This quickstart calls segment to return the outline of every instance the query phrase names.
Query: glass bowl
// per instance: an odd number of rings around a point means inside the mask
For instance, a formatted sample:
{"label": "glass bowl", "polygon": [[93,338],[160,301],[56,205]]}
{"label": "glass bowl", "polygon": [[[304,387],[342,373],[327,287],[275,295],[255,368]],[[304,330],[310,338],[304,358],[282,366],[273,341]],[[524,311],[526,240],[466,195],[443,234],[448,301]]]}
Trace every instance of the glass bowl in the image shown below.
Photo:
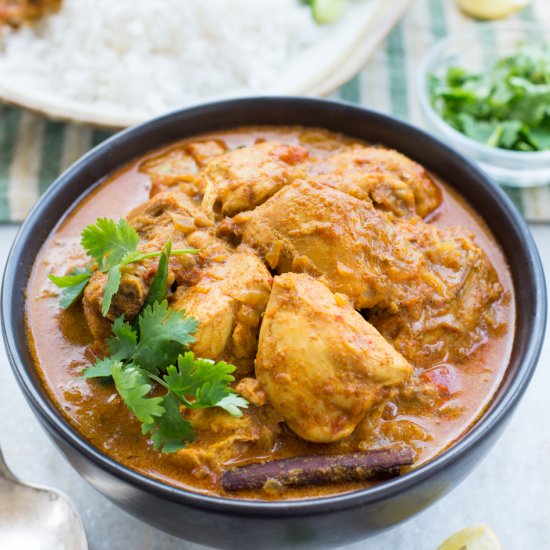
{"label": "glass bowl", "polygon": [[431,106],[428,85],[428,75],[443,76],[449,66],[460,66],[472,71],[481,72],[493,65],[499,58],[516,53],[518,42],[527,41],[531,43],[550,43],[550,29],[534,23],[522,22],[474,23],[473,24],[435,44],[428,52],[422,61],[417,76],[417,93],[422,113],[430,129],[442,139],[478,163],[490,176],[503,185],[518,187],[528,187],[550,183],[550,151],[536,152],[523,152],[494,148],[471,139],[450,126]]}

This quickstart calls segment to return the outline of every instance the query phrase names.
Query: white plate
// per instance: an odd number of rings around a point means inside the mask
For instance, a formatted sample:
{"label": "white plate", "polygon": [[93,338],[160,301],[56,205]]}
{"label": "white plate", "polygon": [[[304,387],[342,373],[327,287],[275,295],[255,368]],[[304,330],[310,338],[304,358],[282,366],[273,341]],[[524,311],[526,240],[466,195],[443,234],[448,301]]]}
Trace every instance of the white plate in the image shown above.
{"label": "white plate", "polygon": [[[404,13],[413,0],[362,0],[349,5],[340,21],[328,28],[322,41],[304,51],[287,65],[283,73],[277,74],[277,82],[262,92],[268,94],[324,95],[332,92],[360,70]],[[28,86],[14,78],[3,75],[0,85],[0,101],[26,108],[60,120],[90,124],[95,126],[113,128],[124,128],[150,119],[153,113],[133,111],[123,108],[108,108],[91,103],[69,99]],[[200,101],[220,99],[231,95],[206,97]],[[246,91],[240,90],[239,95],[247,95]],[[173,108],[190,106],[186,103]]]}

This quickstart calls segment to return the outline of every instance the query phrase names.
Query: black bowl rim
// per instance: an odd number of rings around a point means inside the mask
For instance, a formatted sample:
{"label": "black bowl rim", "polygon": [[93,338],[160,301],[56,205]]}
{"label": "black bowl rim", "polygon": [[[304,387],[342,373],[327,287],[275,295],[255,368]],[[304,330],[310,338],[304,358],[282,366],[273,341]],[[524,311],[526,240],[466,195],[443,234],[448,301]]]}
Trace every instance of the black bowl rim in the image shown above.
{"label": "black bowl rim", "polygon": [[[527,387],[536,367],[541,350],[546,326],[546,289],[543,269],[537,249],[526,223],[507,195],[471,161],[428,133],[407,123],[384,114],[347,102],[296,96],[257,96],[210,102],[174,111],[118,133],[94,148],[69,167],[46,191],[35,205],[20,228],[8,256],[2,284],[1,303],[3,337],[9,361],[22,391],[48,429],[101,469],[141,490],[177,503],[228,515],[269,517],[274,518],[301,515],[320,515],[378,502],[422,483],[468,454],[469,450],[491,435],[514,409]],[[345,108],[382,124],[391,123],[418,135],[424,141],[432,144],[440,153],[460,161],[485,184],[495,202],[499,203],[518,232],[530,261],[535,288],[535,307],[532,332],[523,356],[523,361],[497,405],[482,418],[458,441],[431,461],[404,475],[366,489],[323,497],[299,500],[271,501],[217,497],[171,486],[134,471],[108,457],[85,440],[54,406],[44,399],[30,377],[27,367],[18,351],[11,322],[10,297],[16,285],[18,258],[25,253],[22,243],[27,236],[32,220],[42,215],[58,191],[85,166],[104,153],[115,142],[137,139],[141,134],[161,126],[171,118],[204,110],[237,109],[250,101],[268,109],[288,102],[300,106],[315,104],[328,110]],[[66,210],[72,210],[74,203]]]}

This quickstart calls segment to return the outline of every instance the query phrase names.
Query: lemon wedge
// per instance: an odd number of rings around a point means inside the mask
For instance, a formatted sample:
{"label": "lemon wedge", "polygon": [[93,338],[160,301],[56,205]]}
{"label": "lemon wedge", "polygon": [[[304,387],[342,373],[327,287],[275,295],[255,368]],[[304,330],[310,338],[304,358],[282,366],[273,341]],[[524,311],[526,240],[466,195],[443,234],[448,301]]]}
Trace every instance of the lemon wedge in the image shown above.
{"label": "lemon wedge", "polygon": [[531,0],[457,0],[458,6],[467,14],[475,18],[488,20],[504,18],[526,7],[530,4]]}
{"label": "lemon wedge", "polygon": [[436,550],[503,550],[496,535],[492,529],[484,524],[480,526],[465,528],[454,534],[443,542]]}

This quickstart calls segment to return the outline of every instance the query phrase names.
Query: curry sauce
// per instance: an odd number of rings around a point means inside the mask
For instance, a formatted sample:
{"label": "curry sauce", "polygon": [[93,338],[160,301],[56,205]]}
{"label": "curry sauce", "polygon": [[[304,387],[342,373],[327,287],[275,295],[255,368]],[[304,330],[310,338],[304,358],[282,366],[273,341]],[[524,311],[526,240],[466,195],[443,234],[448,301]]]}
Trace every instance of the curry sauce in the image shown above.
{"label": "curry sauce", "polygon": [[[62,220],[39,252],[29,281],[27,304],[28,340],[39,372],[55,403],[79,433],[101,451],[131,469],[177,487],[228,497],[272,499],[312,497],[354,490],[372,482],[336,484],[269,491],[227,493],[220,487],[221,472],[233,467],[275,459],[318,454],[338,454],[407,445],[415,451],[414,469],[438,455],[467,432],[486,408],[504,376],[513,343],[515,306],[511,277],[502,252],[483,222],[456,192],[406,159],[394,156],[389,164],[383,150],[324,130],[295,127],[253,127],[202,135],[144,155],[99,182]],[[61,274],[88,261],[79,243],[81,230],[101,216],[117,220],[125,215],[140,233],[154,239],[150,225],[144,230],[142,204],[167,196],[175,189],[183,189],[200,211],[189,228],[180,213],[168,212],[182,240],[203,250],[216,250],[198,259],[199,265],[178,265],[172,288],[171,307],[191,308],[199,322],[208,302],[197,305],[196,301],[229,272],[231,259],[242,253],[248,263],[267,275],[249,279],[267,292],[247,311],[244,339],[235,339],[235,320],[231,320],[232,341],[215,355],[237,365],[237,389],[252,403],[241,419],[233,419],[218,409],[185,413],[195,426],[197,441],[173,455],[155,451],[110,382],[82,379],[82,370],[96,359],[103,336],[80,304],[60,310],[58,291],[48,279],[49,273]],[[281,374],[287,355],[281,353],[284,337],[269,341],[267,324],[273,325],[284,307],[297,307],[298,298],[277,305],[270,286],[284,292],[283,273],[299,272],[306,293],[320,283],[330,300],[354,317],[358,327],[367,320],[382,347],[388,345],[407,365],[392,378],[389,374],[396,364],[384,365],[378,387],[369,378],[362,392],[342,391],[343,409],[355,399],[354,412],[340,416],[339,383],[332,381],[324,396],[300,378],[305,366],[293,372],[296,360]],[[347,224],[367,224],[377,221],[361,246],[374,248],[359,260],[348,244],[338,252]],[[316,320],[301,311],[290,311],[290,319],[304,319],[304,333],[324,315],[327,305]],[[332,413],[339,417],[327,432],[313,420],[319,406],[329,424]],[[337,203],[344,211],[339,221],[343,231],[335,233],[329,209]],[[371,241],[386,228],[392,235],[381,253]],[[281,399],[280,379],[291,378],[283,392],[300,391],[300,400]],[[316,256],[326,243],[335,256],[335,268]],[[195,351],[207,357],[213,347],[199,335]],[[415,178],[428,178],[428,186],[411,194],[409,184]],[[355,374],[353,361],[346,376],[361,388],[366,374]],[[304,222],[318,199],[322,220]],[[366,291],[361,286],[380,265],[384,270]],[[306,212],[295,212],[287,205],[310,199]],[[425,266],[418,284],[408,282],[418,265]],[[235,284],[248,285],[247,274],[240,271]],[[215,192],[204,186],[205,179],[218,182]],[[310,250],[306,232],[320,240]],[[355,239],[362,237],[354,225],[348,233]],[[396,245],[400,238],[411,249],[402,250]],[[370,170],[368,189],[361,172]],[[259,339],[263,359],[255,358]],[[297,229],[285,227],[296,218]],[[250,173],[243,168],[250,158]],[[229,180],[237,172],[237,184]]]}

